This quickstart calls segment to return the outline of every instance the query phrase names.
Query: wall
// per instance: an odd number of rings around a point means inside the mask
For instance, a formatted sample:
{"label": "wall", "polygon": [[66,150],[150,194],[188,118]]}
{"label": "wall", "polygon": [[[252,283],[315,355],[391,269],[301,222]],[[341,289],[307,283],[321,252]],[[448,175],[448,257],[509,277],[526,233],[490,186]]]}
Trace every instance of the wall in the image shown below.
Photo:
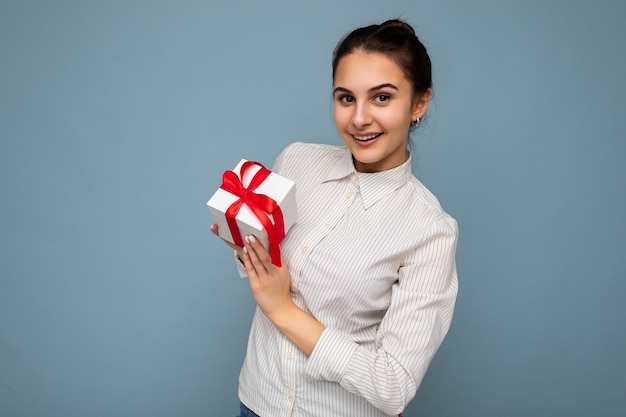
{"label": "wall", "polygon": [[337,40],[354,27],[399,16],[413,23],[434,61],[435,98],[426,121],[414,138],[415,172],[460,223],[458,266],[461,286],[454,324],[406,416],[613,416],[626,414],[626,348],[624,291],[626,143],[624,139],[626,52],[626,7],[620,1],[379,1],[253,2],[167,1],[3,1],[0,9],[0,416],[234,416],[237,411],[236,385],[253,307],[246,281],[238,280],[226,247],[210,234],[206,201],[219,184],[221,173],[243,157],[271,165],[278,152],[292,140],[339,143],[332,121],[330,55]]}

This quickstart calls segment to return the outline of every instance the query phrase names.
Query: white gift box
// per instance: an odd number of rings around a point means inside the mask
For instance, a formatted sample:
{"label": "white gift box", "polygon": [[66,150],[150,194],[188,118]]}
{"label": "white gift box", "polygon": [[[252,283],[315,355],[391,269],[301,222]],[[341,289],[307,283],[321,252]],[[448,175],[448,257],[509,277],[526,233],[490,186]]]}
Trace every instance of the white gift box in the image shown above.
{"label": "white gift box", "polygon": [[[264,182],[255,189],[254,193],[268,196],[276,202],[282,211],[285,235],[297,219],[297,211],[294,182],[275,173],[271,172]],[[231,243],[235,243],[227,222],[226,213],[229,207],[240,199],[239,197],[219,187],[207,203],[208,208],[214,219],[214,223],[218,225],[219,236]],[[250,208],[244,202],[235,218],[242,238],[248,235],[254,235],[269,252],[269,241],[268,236],[261,222]],[[262,167],[258,165],[254,165],[247,169],[242,179],[240,175],[240,168],[247,161],[243,158],[233,171],[241,180],[243,186],[247,187],[254,176]],[[268,214],[269,219],[274,223],[272,215]]]}

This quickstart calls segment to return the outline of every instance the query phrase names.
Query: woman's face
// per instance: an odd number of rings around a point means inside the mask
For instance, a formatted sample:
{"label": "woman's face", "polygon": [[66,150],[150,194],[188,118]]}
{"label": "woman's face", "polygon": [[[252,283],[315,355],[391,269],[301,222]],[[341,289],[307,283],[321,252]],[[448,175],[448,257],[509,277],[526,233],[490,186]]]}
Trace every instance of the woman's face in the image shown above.
{"label": "woman's face", "polygon": [[355,167],[360,172],[378,172],[397,167],[405,162],[408,138],[411,121],[423,116],[427,109],[430,96],[430,90],[420,97],[413,98],[412,85],[398,65],[384,54],[356,51],[341,58],[335,72],[334,87],[334,119],[338,133],[351,151],[355,161]]}

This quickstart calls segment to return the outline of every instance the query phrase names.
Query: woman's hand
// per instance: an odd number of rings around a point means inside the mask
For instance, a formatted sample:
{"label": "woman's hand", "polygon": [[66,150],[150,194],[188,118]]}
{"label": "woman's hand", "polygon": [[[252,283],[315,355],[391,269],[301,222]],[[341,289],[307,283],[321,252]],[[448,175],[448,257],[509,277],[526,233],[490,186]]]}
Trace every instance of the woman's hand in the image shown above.
{"label": "woman's hand", "polygon": [[321,335],[324,330],[324,326],[314,318],[305,312],[292,301],[290,289],[291,285],[291,278],[285,262],[281,255],[281,268],[271,264],[271,256],[255,237],[251,235],[244,238],[243,260],[248,274],[250,287],[257,304],[263,312],[272,322],[276,328],[288,338],[307,356],[311,354]]}
{"label": "woman's hand", "polygon": [[[239,258],[243,261],[247,272],[252,293],[259,307],[270,320],[288,317],[289,308],[295,307],[290,297],[290,276],[285,261],[281,258],[281,267],[277,267],[271,263],[271,257],[267,251],[253,235],[244,237],[244,249],[226,240],[222,239],[228,246],[237,251]],[[219,237],[217,224],[213,224],[210,230]]]}
{"label": "woman's hand", "polygon": [[[258,306],[273,324],[301,350],[307,355],[311,354],[325,327],[311,316],[298,307],[291,299],[291,278],[285,260],[281,257],[281,268],[272,264],[270,255],[254,236],[247,236],[244,240],[244,249],[224,240],[227,245],[238,252],[239,256],[243,261],[248,275],[250,288]],[[218,235],[217,225],[213,225],[211,229],[214,234]]]}
{"label": "woman's hand", "polygon": [[291,279],[286,263],[281,256],[281,268],[272,264],[270,255],[267,251],[253,235],[244,237],[243,260],[248,276],[251,290],[256,302],[267,317],[274,322],[287,319],[294,308],[297,308],[291,299],[290,290]]}

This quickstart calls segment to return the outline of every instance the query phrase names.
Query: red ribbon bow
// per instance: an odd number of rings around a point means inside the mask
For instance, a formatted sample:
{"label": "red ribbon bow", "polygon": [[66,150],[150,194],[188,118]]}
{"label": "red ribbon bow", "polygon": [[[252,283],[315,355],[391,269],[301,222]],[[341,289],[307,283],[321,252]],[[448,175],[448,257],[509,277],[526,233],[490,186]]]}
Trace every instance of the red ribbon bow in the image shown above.
{"label": "red ribbon bow", "polygon": [[[281,267],[281,260],[279,243],[285,237],[283,216],[282,211],[276,201],[266,195],[253,193],[255,189],[265,181],[271,172],[258,162],[246,161],[241,167],[239,176],[233,171],[224,172],[221,188],[238,197],[238,200],[231,204],[225,213],[227,221],[234,243],[242,248],[244,244],[235,218],[243,204],[247,205],[261,222],[268,236],[272,264]],[[246,171],[256,165],[260,167],[246,188],[241,181]],[[274,218],[274,224],[269,217],[269,213]]]}

